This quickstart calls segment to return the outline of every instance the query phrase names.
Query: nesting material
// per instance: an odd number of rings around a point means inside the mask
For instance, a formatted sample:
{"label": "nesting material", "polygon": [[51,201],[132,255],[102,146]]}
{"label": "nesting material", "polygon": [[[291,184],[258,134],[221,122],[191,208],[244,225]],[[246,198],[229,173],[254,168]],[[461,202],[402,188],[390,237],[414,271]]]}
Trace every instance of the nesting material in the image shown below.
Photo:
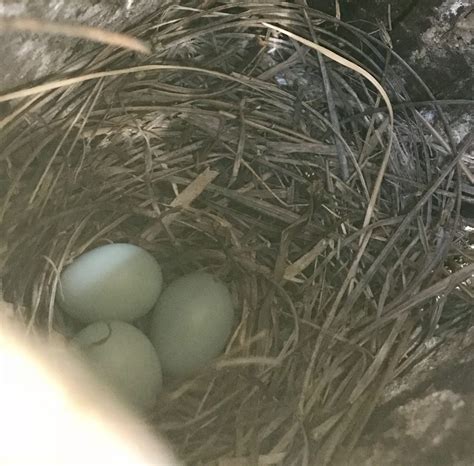
{"label": "nesting material", "polygon": [[[209,271],[229,283],[237,306],[238,323],[223,357],[191,379],[166,386],[158,404],[148,415],[189,464],[342,464],[360,436],[386,385],[426,354],[425,340],[435,334],[445,337],[467,325],[473,260],[458,213],[465,180],[458,166],[463,147],[454,147],[440,105],[415,76],[413,81],[439,122],[436,128],[425,120],[398,76],[405,66],[380,38],[383,34],[368,34],[324,14],[294,5],[189,1],[185,7],[164,2],[155,15],[129,32],[153,45],[153,53],[143,56],[111,48],[100,48],[72,63],[62,76],[0,99],[11,103],[1,122],[0,193],[2,284],[5,299],[24,308],[22,316],[31,327],[71,334],[77,329],[54,307],[59,275],[75,256],[106,242],[130,242],[143,247],[158,259],[167,281],[197,270]],[[451,295],[457,299],[456,311],[444,312]]]}

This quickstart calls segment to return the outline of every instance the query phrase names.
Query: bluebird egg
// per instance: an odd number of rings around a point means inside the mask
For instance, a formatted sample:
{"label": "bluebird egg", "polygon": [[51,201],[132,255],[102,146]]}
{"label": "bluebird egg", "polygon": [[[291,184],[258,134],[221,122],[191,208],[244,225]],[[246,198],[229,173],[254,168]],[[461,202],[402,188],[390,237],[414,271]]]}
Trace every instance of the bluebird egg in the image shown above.
{"label": "bluebird egg", "polygon": [[87,252],[78,257],[65,269],[61,275],[56,297],[59,305],[65,312],[83,322],[89,323],[104,320],[118,320],[130,322],[144,315],[153,308],[160,294],[162,286],[162,272],[160,266],[153,256],[145,250],[135,245],[118,243],[102,246]]}
{"label": "bluebird egg", "polygon": [[179,377],[184,377],[192,374],[205,366],[223,351],[230,335],[234,320],[234,313],[231,295],[225,284],[212,275],[205,273],[193,273],[179,278],[170,284],[162,293],[153,312],[151,331],[151,340],[157,350],[164,374]]}
{"label": "bluebird egg", "polygon": [[86,363],[97,377],[123,400],[139,410],[144,411],[154,406],[158,395],[162,387],[162,375],[160,362],[154,347],[149,340],[140,330],[129,324],[117,321],[99,322],[91,324],[78,333],[72,341],[73,345],[78,348]]}

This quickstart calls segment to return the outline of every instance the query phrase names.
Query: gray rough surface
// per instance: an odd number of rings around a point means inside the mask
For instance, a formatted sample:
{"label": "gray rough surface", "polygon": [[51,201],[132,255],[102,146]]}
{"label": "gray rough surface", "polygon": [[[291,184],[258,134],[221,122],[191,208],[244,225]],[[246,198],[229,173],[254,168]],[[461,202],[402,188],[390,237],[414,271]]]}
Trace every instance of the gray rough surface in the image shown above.
{"label": "gray rough surface", "polygon": [[405,55],[411,65],[421,74],[428,85],[434,89],[435,95],[441,98],[458,97],[467,97],[472,94],[474,82],[474,75],[472,71],[474,64],[474,10],[472,0],[445,0],[434,9],[432,14],[426,19],[427,23],[421,30],[418,19],[423,13],[423,1],[419,1],[412,15],[401,24],[400,34],[412,35],[413,44],[410,50]]}
{"label": "gray rough surface", "polygon": [[[422,361],[404,376],[394,382],[385,392],[384,400],[373,416],[362,440],[352,456],[351,466],[465,466],[474,464],[474,444],[472,440],[474,412],[474,326],[468,333],[456,335],[452,341],[444,344],[428,358]],[[437,344],[435,340],[427,344]]]}
{"label": "gray rough surface", "polygon": [[[100,26],[115,31],[119,31],[133,24],[154,11],[161,4],[163,0],[110,0],[104,1],[88,0],[0,0],[0,16],[7,17],[28,16],[42,19],[73,22],[90,26]],[[65,62],[78,51],[82,51],[93,46],[90,42],[49,35],[41,35],[26,33],[4,33],[0,32],[0,68],[2,72],[0,78],[0,92],[20,85],[58,71]]]}

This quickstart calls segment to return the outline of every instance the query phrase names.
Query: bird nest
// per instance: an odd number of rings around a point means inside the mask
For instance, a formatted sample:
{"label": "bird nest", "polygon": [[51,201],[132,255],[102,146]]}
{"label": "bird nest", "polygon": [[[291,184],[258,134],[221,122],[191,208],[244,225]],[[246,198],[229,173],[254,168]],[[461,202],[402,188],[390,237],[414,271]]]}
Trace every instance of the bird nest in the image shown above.
{"label": "bird nest", "polygon": [[[224,355],[192,379],[168,383],[150,419],[171,441],[182,458],[190,464],[323,464],[343,460],[355,445],[387,384],[426,354],[428,338],[460,330],[468,318],[471,260],[459,217],[463,179],[458,163],[464,149],[455,145],[440,106],[420,80],[386,43],[383,34],[368,34],[321,12],[286,3],[263,4],[190,1],[165,5],[129,33],[153,45],[148,56],[105,46],[74,59],[60,76],[0,97],[9,104],[1,121],[0,194],[2,285],[4,299],[18,305],[18,313],[32,329],[57,331],[69,337],[79,328],[54,306],[60,271],[77,255],[104,242],[129,242],[142,246],[160,261],[167,281],[187,272],[204,269],[218,275],[229,284],[236,302],[238,322]],[[418,93],[425,96],[423,104],[414,104],[400,77],[401,71],[410,76]],[[457,311],[443,312],[446,301],[455,296]],[[424,118],[423,107],[435,115],[436,127]]]}

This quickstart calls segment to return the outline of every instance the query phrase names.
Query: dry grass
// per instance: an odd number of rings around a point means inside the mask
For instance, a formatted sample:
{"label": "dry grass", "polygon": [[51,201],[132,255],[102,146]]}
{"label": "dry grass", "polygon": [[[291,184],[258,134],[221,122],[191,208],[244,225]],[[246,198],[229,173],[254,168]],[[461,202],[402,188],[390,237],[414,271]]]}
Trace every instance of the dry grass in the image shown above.
{"label": "dry grass", "polygon": [[[251,464],[320,465],[343,462],[360,436],[386,384],[426,353],[424,341],[436,333],[446,336],[466,326],[472,302],[472,253],[461,228],[459,210],[465,181],[458,164],[469,144],[456,148],[439,104],[420,81],[427,96],[423,106],[436,112],[439,123],[436,129],[426,122],[398,78],[397,67],[408,67],[381,41],[329,16],[286,3],[221,6],[216,2],[193,1],[185,7],[163,6],[153,17],[130,32],[155,48],[146,58],[111,48],[99,49],[71,64],[59,79],[0,97],[11,104],[0,122],[0,207],[4,296],[27,310],[21,316],[35,329],[50,328],[69,335],[78,329],[53,306],[60,270],[83,250],[107,241],[129,241],[144,247],[158,257],[168,279],[204,267],[230,282],[241,318],[224,357],[196,378],[183,383],[171,382],[151,418],[190,464]],[[459,301],[456,312],[442,312],[451,295]]]}
{"label": "dry grass", "polygon": [[111,32],[100,28],[73,24],[66,24],[41,20],[34,18],[13,18],[0,18],[0,32],[8,32],[17,31],[33,33],[60,35],[69,37],[85,39],[91,41],[124,48],[142,53],[150,53],[149,47],[143,42],[133,37],[123,34]]}

